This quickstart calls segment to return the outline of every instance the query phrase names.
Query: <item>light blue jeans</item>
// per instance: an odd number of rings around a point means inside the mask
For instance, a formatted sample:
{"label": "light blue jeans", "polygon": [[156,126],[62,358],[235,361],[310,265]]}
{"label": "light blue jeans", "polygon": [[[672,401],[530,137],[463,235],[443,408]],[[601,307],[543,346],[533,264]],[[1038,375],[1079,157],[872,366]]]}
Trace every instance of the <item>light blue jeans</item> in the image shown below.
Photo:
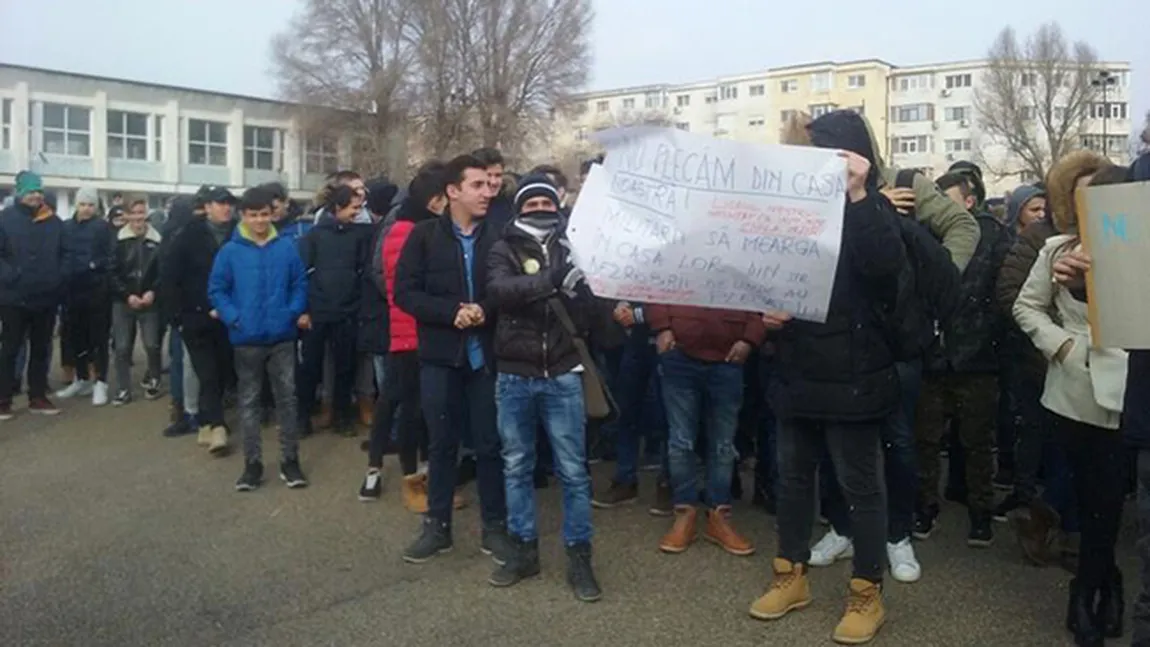
{"label": "light blue jeans", "polygon": [[537,539],[534,475],[536,460],[536,434],[541,422],[549,437],[555,464],[555,472],[563,488],[563,538],[567,546],[589,542],[592,538],[591,507],[591,482],[586,463],[585,434],[585,412],[581,374],[569,373],[554,378],[533,378],[501,373],[497,377],[498,429],[501,441],[509,532],[522,541],[531,541]]}

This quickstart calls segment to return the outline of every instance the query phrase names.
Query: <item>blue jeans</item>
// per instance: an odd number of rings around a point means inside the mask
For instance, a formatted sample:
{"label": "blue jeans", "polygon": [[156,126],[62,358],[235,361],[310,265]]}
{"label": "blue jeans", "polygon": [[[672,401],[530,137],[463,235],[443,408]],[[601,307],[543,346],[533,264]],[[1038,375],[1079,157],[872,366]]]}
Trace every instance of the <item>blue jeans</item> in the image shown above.
{"label": "blue jeans", "polygon": [[184,360],[183,345],[179,330],[176,326],[169,326],[168,331],[169,373],[170,391],[173,402],[183,407]]}
{"label": "blue jeans", "polygon": [[497,379],[498,429],[502,447],[503,470],[507,505],[507,519],[509,532],[524,542],[537,539],[535,492],[533,477],[536,465],[536,432],[542,424],[550,441],[556,473],[563,487],[563,538],[567,546],[590,542],[592,535],[591,510],[591,481],[586,465],[585,436],[585,418],[582,379],[578,373],[569,373],[553,378],[530,378],[500,372]]}
{"label": "blue jeans", "polygon": [[[897,543],[910,537],[913,525],[918,483],[917,460],[914,431],[914,416],[922,382],[922,362],[896,364],[902,390],[901,408],[895,411],[882,425],[880,431],[884,457],[884,474],[887,492],[888,542]],[[845,537],[853,537],[849,509],[838,483],[831,457],[826,453],[821,467],[822,511],[838,534]]]}
{"label": "blue jeans", "polygon": [[[636,325],[627,339],[620,366],[617,388],[614,392],[620,411],[615,430],[617,458],[614,482],[622,484],[636,484],[638,479],[639,449],[641,435],[646,435],[648,439],[663,437],[667,425],[665,409],[662,405],[663,396],[656,398],[655,407],[644,416],[644,403],[658,364],[658,357],[654,347],[650,342],[649,329],[643,325]],[[654,380],[654,389],[661,389],[661,380]],[[645,420],[646,434],[641,433],[640,422]]]}
{"label": "blue jeans", "polygon": [[660,356],[660,372],[669,427],[668,458],[673,501],[676,506],[693,505],[698,499],[696,472],[697,460],[695,440],[703,423],[707,431],[707,503],[712,507],[731,504],[731,476],[738,456],[733,442],[737,429],[739,411],[742,403],[743,365],[721,362],[706,362],[694,359],[674,348]]}

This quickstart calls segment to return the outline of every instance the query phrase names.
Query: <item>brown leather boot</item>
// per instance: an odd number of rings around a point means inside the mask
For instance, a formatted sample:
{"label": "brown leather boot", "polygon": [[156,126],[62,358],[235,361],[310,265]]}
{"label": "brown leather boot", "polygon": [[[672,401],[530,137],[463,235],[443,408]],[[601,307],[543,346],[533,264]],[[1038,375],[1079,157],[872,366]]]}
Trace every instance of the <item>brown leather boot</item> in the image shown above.
{"label": "brown leather boot", "polygon": [[359,420],[359,424],[370,429],[373,423],[374,413],[374,403],[370,398],[360,397],[357,401]]}
{"label": "brown leather boot", "polygon": [[697,511],[693,506],[675,506],[674,511],[675,520],[672,527],[662,538],[659,545],[660,550],[667,553],[676,554],[685,552],[694,541],[696,537]]}
{"label": "brown leather boot", "polygon": [[754,553],[755,549],[751,542],[737,532],[730,523],[731,508],[728,504],[707,511],[707,523],[704,534],[705,539],[719,546],[728,553],[739,556],[746,556]]}
{"label": "brown leather boot", "polygon": [[317,429],[330,429],[334,424],[334,412],[331,401],[325,400],[321,402],[319,413],[313,419],[313,426]]}
{"label": "brown leather boot", "polygon": [[424,514],[428,511],[427,490],[427,478],[426,474],[414,474],[403,477],[402,490],[402,496],[405,508],[410,512],[418,514]]}

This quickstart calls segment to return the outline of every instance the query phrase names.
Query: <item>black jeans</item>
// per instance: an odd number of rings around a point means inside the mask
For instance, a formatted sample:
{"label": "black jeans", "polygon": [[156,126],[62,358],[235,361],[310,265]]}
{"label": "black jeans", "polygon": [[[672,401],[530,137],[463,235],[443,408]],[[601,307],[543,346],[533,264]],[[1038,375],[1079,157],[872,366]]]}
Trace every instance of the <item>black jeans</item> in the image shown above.
{"label": "black jeans", "polygon": [[399,458],[403,475],[407,476],[417,473],[419,453],[427,454],[427,434],[420,401],[420,365],[417,351],[411,351],[392,353],[386,356],[386,379],[376,403],[369,445],[369,467],[381,468],[384,454],[386,450],[397,411],[399,416],[398,426]]}
{"label": "black jeans", "polygon": [[1134,602],[1132,647],[1150,647],[1150,449],[1140,449],[1137,458],[1137,495],[1138,529],[1136,546],[1140,564],[1141,585],[1137,588],[1139,592]]}
{"label": "black jeans", "polygon": [[1088,591],[1102,586],[1116,565],[1115,553],[1125,496],[1128,467],[1126,448],[1120,431],[1100,428],[1053,414],[1054,423],[1069,460],[1074,490],[1078,499],[1081,540],[1077,576],[1079,585]]}
{"label": "black jeans", "polygon": [[51,346],[56,308],[31,309],[18,306],[2,306],[0,310],[0,392],[0,403],[11,403],[16,380],[16,357],[27,338],[29,345],[29,355],[27,359],[27,374],[28,394],[30,399],[46,398],[48,385],[47,376],[51,354]]}
{"label": "black jeans", "polygon": [[[97,299],[92,303],[72,302],[64,309],[65,325],[65,334],[68,339],[76,378],[83,380],[93,379],[104,382],[108,382],[109,358],[109,339],[111,323],[111,306],[105,299]],[[95,375],[89,375],[89,364],[94,367]],[[62,349],[65,341],[61,339]]]}
{"label": "black jeans", "polygon": [[469,433],[473,441],[477,467],[477,481],[482,520],[485,526],[506,523],[507,514],[500,441],[496,425],[495,374],[486,367],[476,370],[465,367],[449,367],[425,364],[421,366],[420,383],[422,406],[429,434],[428,517],[445,524],[451,524],[454,492],[457,481],[459,449],[463,435]]}
{"label": "black jeans", "polygon": [[234,384],[235,377],[233,351],[223,324],[212,320],[210,324],[199,325],[193,328],[185,327],[181,331],[184,343],[187,348],[193,367],[200,382],[199,412],[197,417],[201,425],[212,426],[224,426],[223,405],[223,395],[228,386]]}
{"label": "black jeans", "polygon": [[1030,500],[1037,496],[1038,475],[1043,463],[1043,457],[1048,454],[1044,447],[1052,441],[1050,431],[1049,412],[1040,404],[1044,385],[1033,376],[1023,371],[1017,371],[1011,378],[1011,397],[1016,404],[1014,421],[1016,442],[1014,458],[1014,475],[1015,495],[1025,500]]}
{"label": "black jeans", "polygon": [[316,388],[322,383],[323,377],[324,354],[330,344],[335,373],[332,397],[332,407],[336,423],[342,426],[351,422],[352,393],[357,365],[356,349],[357,321],[353,318],[336,322],[312,322],[312,328],[302,335],[301,360],[298,387],[299,415],[303,418],[310,415],[315,401]]}
{"label": "black jeans", "polygon": [[777,444],[777,463],[779,471],[778,531],[779,535],[779,556],[794,563],[806,563],[810,557],[810,543],[816,499],[818,466],[824,454],[829,454],[843,494],[850,508],[854,539],[853,577],[881,583],[886,558],[887,516],[880,446],[884,421],[846,423],[800,419],[779,420]]}

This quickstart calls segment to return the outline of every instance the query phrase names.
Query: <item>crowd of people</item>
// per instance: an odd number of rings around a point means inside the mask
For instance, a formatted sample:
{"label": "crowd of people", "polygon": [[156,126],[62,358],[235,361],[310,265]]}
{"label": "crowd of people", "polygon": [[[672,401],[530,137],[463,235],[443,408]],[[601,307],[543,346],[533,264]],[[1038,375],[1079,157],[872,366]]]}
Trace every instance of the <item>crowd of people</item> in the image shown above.
{"label": "crowd of people", "polygon": [[[1150,354],[1091,347],[1083,276],[1091,264],[1078,236],[1078,199],[1084,187],[1150,180],[1150,156],[1123,168],[1088,150],[1058,158],[1044,182],[1011,191],[1000,216],[990,213],[980,168],[960,161],[938,179],[883,164],[865,118],[848,110],[788,123],[783,143],[840,150],[848,171],[842,242],[827,319],[815,324],[778,312],[752,313],[669,304],[618,302],[593,295],[564,235],[574,194],[560,168],[545,165],[514,177],[493,148],[421,165],[406,188],[345,170],[331,175],[308,209],[277,184],[252,187],[238,197],[215,185],[172,200],[162,218],[148,213],[146,199],[127,197],[106,216],[95,190],[79,190],[71,219],[60,219],[33,171],[18,174],[13,202],[0,217],[0,421],[14,418],[13,397],[26,387],[31,414],[58,414],[47,387],[57,320],[65,383],[56,398],[90,397],[94,406],[131,403],[133,353],[139,335],[147,358],[140,389],[148,400],[163,397],[162,344],[166,335],[172,416],[165,437],[191,436],[212,456],[226,456],[238,435],[244,463],[236,490],[253,491],[265,482],[260,427],[274,420],[280,439],[278,474],[290,489],[309,484],[300,464],[300,439],[325,428],[354,437],[357,423],[370,428],[360,501],[381,499],[385,454],[398,454],[402,505],[423,517],[417,538],[401,554],[406,562],[421,564],[453,548],[453,515],[467,504],[458,488],[476,481],[484,552],[496,562],[489,584],[504,588],[541,573],[534,493],[554,476],[561,486],[568,583],[579,601],[598,601],[602,594],[592,564],[592,509],[611,510],[639,500],[639,472],[658,471],[649,512],[669,520],[658,549],[683,554],[700,536],[733,556],[751,555],[756,545],[733,524],[732,502],[745,496],[739,465],[753,459],[752,503],[778,519],[772,582],[749,610],[754,619],[775,620],[809,605],[812,569],[852,559],[845,611],[832,637],[847,645],[869,642],[884,623],[883,580],[912,583],[924,576],[913,546],[936,529],[942,497],[967,507],[969,547],[991,546],[995,520],[1010,523],[1024,558],[1039,565],[1060,563],[1073,573],[1065,623],[1079,645],[1098,645],[1123,633],[1124,586],[1114,555],[1125,497],[1136,487],[1139,495],[1140,558],[1150,566],[1150,452]],[[1135,604],[1135,645],[1150,642],[1150,591]],[[589,465],[614,461],[611,482],[593,492]],[[816,517],[830,526],[812,545]]]}

